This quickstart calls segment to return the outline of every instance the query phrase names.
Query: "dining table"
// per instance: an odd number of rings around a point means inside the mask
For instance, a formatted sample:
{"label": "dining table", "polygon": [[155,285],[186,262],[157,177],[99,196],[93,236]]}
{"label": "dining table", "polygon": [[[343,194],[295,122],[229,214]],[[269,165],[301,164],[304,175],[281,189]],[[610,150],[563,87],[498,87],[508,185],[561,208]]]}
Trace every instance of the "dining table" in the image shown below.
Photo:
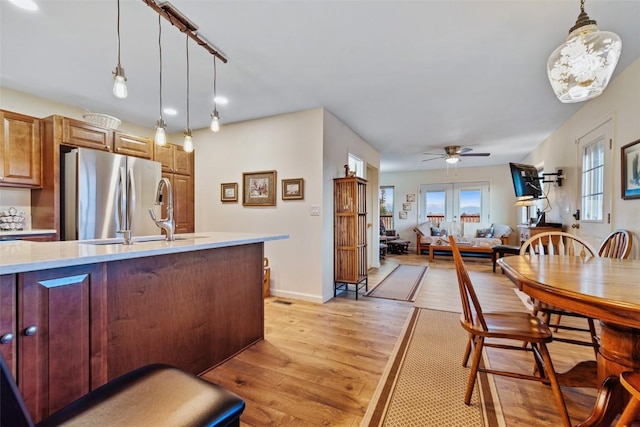
{"label": "dining table", "polygon": [[640,371],[640,260],[552,255],[522,255],[502,258],[497,261],[504,272],[516,285],[519,289],[533,298],[569,311],[600,320],[600,343],[596,362],[578,364],[574,369],[558,375],[561,385],[584,386],[589,384],[589,379],[593,379],[592,384],[599,388],[592,412],[587,419],[579,423],[577,427],[609,426],[624,407],[629,398],[619,380],[620,374],[625,371]]}

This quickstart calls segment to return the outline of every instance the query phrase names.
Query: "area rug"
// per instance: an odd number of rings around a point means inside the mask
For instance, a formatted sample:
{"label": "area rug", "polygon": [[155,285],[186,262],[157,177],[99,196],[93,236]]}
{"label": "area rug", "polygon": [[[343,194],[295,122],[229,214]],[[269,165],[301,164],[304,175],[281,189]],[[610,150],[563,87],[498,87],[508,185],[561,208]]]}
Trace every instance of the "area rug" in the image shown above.
{"label": "area rug", "polygon": [[[461,359],[466,345],[467,335],[459,324],[459,313],[415,308],[406,323],[402,334],[391,357],[361,425],[374,427],[439,426],[468,426],[501,427],[506,425],[503,416],[494,382],[491,375],[480,372],[470,406],[464,405],[464,396],[469,370],[461,365]],[[486,356],[483,363],[487,365]]]}
{"label": "area rug", "polygon": [[426,272],[428,267],[424,266],[406,265],[400,264],[390,273],[372,290],[365,294],[365,296],[406,301],[413,301]]}

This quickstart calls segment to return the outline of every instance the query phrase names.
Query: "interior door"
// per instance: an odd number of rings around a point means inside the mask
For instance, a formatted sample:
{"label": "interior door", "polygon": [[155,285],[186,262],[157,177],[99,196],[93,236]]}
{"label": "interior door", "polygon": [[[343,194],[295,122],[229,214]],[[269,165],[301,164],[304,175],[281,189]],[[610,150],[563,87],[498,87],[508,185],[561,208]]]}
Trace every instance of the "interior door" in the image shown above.
{"label": "interior door", "polygon": [[576,230],[576,234],[582,237],[592,244],[596,249],[600,246],[603,240],[611,231],[611,195],[613,188],[613,181],[611,176],[612,162],[612,120],[608,119],[604,122],[577,140],[577,156],[578,174],[576,194],[577,205],[579,210],[579,217],[571,227]]}

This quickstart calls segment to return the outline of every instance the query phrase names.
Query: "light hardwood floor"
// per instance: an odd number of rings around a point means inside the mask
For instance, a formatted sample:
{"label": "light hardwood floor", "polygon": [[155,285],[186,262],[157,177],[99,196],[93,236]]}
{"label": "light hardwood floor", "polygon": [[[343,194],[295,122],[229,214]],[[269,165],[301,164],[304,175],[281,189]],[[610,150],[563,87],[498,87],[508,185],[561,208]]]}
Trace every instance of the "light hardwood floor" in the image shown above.
{"label": "light hardwood floor", "polygon": [[[414,304],[376,298],[361,298],[356,302],[352,293],[341,295],[322,305],[276,297],[265,299],[265,339],[202,376],[235,392],[246,400],[246,408],[241,418],[241,426],[359,426],[405,321]],[[550,388],[541,383],[496,377],[496,383],[507,426],[557,426],[560,422]],[[485,311],[496,310],[525,310],[509,280],[499,273],[492,273],[490,263],[487,259],[465,261]],[[460,312],[460,302],[452,259],[443,257],[432,262],[415,304],[421,307]],[[564,371],[578,361],[593,358],[592,349],[560,343],[551,343],[550,350],[557,371]],[[592,389],[562,388],[573,423],[587,417],[596,395]],[[370,284],[375,285],[399,264],[428,265],[427,256],[407,255],[387,255],[380,268],[370,270]],[[498,367],[510,366],[530,371],[531,363],[527,355],[504,354],[489,348],[490,365]],[[461,353],[452,355],[452,363],[461,363],[462,348]],[[461,400],[464,388],[461,384]]]}

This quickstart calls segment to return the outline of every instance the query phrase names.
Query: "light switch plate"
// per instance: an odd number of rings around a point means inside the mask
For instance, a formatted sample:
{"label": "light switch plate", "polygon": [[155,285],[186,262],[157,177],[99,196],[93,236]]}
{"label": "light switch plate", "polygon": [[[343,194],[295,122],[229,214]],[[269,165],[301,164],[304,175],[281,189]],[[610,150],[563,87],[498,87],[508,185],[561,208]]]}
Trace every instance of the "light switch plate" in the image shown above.
{"label": "light switch plate", "polygon": [[310,212],[311,216],[320,216],[320,206],[318,205],[311,205]]}

